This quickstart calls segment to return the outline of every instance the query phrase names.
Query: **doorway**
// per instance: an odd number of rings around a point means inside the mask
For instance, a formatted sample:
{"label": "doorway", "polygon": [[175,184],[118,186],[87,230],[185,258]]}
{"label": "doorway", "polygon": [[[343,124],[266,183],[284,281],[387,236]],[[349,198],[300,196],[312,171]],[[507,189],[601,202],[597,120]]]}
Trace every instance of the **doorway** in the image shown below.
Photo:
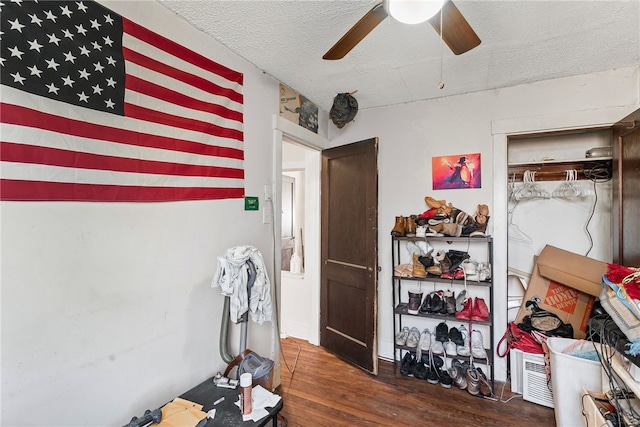
{"label": "doorway", "polygon": [[319,179],[314,179],[319,173],[320,151],[306,146],[287,135],[283,135],[282,142],[281,192],[281,262],[280,276],[281,280],[281,335],[302,339],[318,345],[319,291],[319,208]]}

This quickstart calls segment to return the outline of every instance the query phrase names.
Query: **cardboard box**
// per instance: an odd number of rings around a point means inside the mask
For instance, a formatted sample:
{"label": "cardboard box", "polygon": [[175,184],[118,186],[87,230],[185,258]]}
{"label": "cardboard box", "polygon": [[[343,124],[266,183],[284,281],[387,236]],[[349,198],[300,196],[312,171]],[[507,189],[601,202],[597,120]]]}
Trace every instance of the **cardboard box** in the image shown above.
{"label": "cardboard box", "polygon": [[607,264],[602,262],[548,245],[542,251],[538,257],[521,306],[515,320],[517,324],[527,315],[532,313],[526,308],[526,302],[535,298],[539,301],[539,307],[557,315],[566,323],[572,324],[574,331],[574,338],[579,339],[586,337],[587,324],[596,297],[600,293],[602,277],[607,271]]}

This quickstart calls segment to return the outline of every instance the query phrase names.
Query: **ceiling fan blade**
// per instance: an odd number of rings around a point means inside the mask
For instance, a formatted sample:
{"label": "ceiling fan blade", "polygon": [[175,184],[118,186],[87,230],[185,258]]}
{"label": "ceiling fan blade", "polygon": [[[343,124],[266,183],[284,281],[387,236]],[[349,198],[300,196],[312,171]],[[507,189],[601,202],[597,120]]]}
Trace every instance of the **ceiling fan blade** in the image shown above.
{"label": "ceiling fan blade", "polygon": [[328,51],[324,54],[323,59],[330,60],[336,60],[342,58],[351,50],[368,34],[388,16],[387,12],[384,8],[382,3],[379,3],[368,12]]}
{"label": "ceiling fan blade", "polygon": [[430,19],[429,21],[438,33],[441,34],[440,21],[440,13],[442,13],[442,26],[445,30],[442,34],[442,38],[455,55],[460,55],[478,46],[481,41],[459,10],[451,0],[447,0],[443,6],[440,12]]}

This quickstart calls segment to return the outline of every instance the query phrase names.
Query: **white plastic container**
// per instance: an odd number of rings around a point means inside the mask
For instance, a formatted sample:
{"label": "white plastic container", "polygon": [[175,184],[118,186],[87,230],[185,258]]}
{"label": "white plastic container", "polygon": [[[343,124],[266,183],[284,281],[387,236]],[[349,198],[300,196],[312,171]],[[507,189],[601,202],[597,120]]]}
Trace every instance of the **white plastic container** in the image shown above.
{"label": "white plastic container", "polygon": [[565,354],[564,351],[579,341],[574,339],[551,337],[546,341],[550,351],[550,362],[554,407],[556,423],[557,427],[574,427],[587,426],[582,413],[582,389],[601,392],[602,388],[601,367],[600,362]]}

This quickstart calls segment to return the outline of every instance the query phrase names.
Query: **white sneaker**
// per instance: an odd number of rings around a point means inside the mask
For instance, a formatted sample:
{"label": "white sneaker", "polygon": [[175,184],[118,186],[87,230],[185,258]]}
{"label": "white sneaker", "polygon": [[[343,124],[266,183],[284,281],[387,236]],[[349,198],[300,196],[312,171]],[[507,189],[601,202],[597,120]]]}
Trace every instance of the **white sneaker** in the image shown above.
{"label": "white sneaker", "polygon": [[481,359],[487,359],[487,354],[484,348],[482,333],[477,330],[473,330],[471,335],[471,352],[474,358]]}
{"label": "white sneaker", "polygon": [[436,341],[435,334],[431,334],[431,351],[433,354],[440,355],[444,353],[444,348],[442,342],[441,342],[437,340]]}
{"label": "white sneaker", "polygon": [[447,356],[453,356],[457,355],[456,346],[456,344],[449,340],[450,341],[445,342],[444,345],[444,352],[445,352]]}
{"label": "white sneaker", "polygon": [[405,345],[409,334],[410,330],[409,328],[405,326],[405,327],[395,335],[395,341],[396,345],[403,346]]}
{"label": "white sneaker", "polygon": [[460,328],[458,328],[459,331],[463,337],[464,343],[461,347],[459,344],[456,348],[456,350],[458,355],[467,357],[471,355],[471,352],[469,342],[469,338],[468,333],[466,328],[463,324]]}
{"label": "white sneaker", "polygon": [[420,337],[419,345],[420,349],[424,351],[428,351],[431,345],[431,334],[429,330],[430,329],[425,328],[421,334]]}
{"label": "white sneaker", "polygon": [[412,348],[418,347],[417,346],[420,339],[420,334],[419,330],[415,327],[412,327],[409,332],[406,342],[406,346]]}

